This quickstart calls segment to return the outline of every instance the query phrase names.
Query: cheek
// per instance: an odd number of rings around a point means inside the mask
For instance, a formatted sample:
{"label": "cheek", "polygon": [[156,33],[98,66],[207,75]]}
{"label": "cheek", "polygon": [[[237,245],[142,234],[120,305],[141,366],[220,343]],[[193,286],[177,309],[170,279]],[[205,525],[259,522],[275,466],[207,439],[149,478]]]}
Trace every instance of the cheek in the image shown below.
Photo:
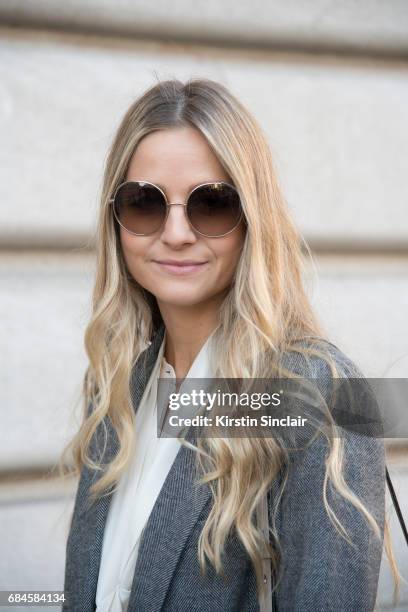
{"label": "cheek", "polygon": [[121,226],[120,229],[120,241],[123,253],[129,253],[129,254],[137,249],[137,244],[138,244],[135,240],[135,236],[132,236],[129,232],[125,231]]}
{"label": "cheek", "polygon": [[213,245],[213,249],[219,261],[220,267],[224,275],[232,277],[240,258],[245,239],[245,235],[241,230],[233,233],[232,234],[219,239],[219,243]]}
{"label": "cheek", "polygon": [[147,252],[150,247],[151,241],[152,243],[151,237],[143,236],[135,236],[131,234],[122,228],[121,227],[120,236],[120,240],[123,252],[127,254],[130,258],[131,256],[138,257],[138,256],[143,257]]}
{"label": "cheek", "polygon": [[143,262],[150,245],[150,240],[144,237],[139,237],[133,236],[121,228],[120,238],[121,248],[125,262],[129,270],[132,274],[134,276],[141,271]]}

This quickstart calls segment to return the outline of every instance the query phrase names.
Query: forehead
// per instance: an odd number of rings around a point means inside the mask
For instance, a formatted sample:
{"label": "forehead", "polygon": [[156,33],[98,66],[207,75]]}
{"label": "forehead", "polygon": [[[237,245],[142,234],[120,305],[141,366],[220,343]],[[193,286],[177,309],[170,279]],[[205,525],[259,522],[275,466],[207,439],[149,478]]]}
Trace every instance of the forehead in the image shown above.
{"label": "forehead", "polygon": [[183,182],[188,181],[192,184],[214,180],[229,180],[229,177],[205,138],[197,128],[187,126],[154,131],[144,137],[139,143],[132,156],[126,176],[127,180],[140,180],[144,179],[163,184],[176,180]]}

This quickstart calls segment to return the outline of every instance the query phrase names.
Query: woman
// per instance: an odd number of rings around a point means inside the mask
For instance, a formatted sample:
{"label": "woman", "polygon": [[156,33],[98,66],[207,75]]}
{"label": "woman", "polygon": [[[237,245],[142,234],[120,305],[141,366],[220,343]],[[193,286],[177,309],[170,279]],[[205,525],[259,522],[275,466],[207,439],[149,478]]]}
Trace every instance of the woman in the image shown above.
{"label": "woman", "polygon": [[[291,220],[276,179],[268,146],[254,118],[226,88],[212,81],[195,79],[183,84],[177,80],[158,83],[132,104],[121,123],[106,162],[97,239],[97,267],[92,316],[84,337],[89,363],[84,383],[85,413],[82,426],[70,446],[81,474],[67,546],[64,610],[112,612],[199,611],[258,611],[260,601],[276,610],[367,611],[374,610],[384,534],[385,476],[383,440],[364,436],[319,437],[300,452],[290,453],[277,437],[156,438],[157,378],[270,378],[285,371],[285,377],[316,377],[327,390],[333,377],[362,376],[355,365],[336,347],[324,339],[302,286],[301,240]],[[256,519],[256,509],[268,493],[269,546]],[[273,596],[264,586],[265,545],[271,559]]]}

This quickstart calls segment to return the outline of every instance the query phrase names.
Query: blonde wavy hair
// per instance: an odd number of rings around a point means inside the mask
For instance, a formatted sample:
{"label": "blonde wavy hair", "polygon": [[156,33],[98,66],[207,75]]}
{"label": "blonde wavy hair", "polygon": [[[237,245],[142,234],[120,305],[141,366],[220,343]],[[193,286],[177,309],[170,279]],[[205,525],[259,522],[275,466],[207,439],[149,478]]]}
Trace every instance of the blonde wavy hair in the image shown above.
{"label": "blonde wavy hair", "polygon": [[[162,321],[155,299],[132,279],[126,267],[109,200],[119,184],[124,181],[131,157],[142,138],[153,131],[189,125],[200,131],[230,176],[240,195],[247,223],[247,230],[242,253],[231,288],[219,312],[219,325],[213,337],[217,376],[221,378],[268,378],[275,372],[271,355],[277,357],[289,351],[322,357],[330,366],[333,377],[341,375],[329,352],[319,340],[324,334],[315,317],[303,286],[304,258],[301,246],[311,258],[309,249],[292,222],[274,170],[269,147],[257,122],[240,102],[221,84],[207,79],[192,79],[184,84],[178,80],[161,81],[150,88],[130,106],[119,126],[106,160],[96,238],[97,261],[91,318],[85,332],[85,345],[89,362],[83,382],[84,413],[81,427],[62,453],[59,466],[63,475],[79,474],[83,465],[103,473],[90,489],[93,498],[110,493],[131,460],[135,415],[130,392],[130,380],[133,367]],[[183,442],[195,450],[202,481],[211,487],[213,504],[199,540],[198,556],[202,573],[208,557],[218,574],[223,571],[221,558],[226,539],[233,525],[253,564],[259,593],[263,587],[262,553],[266,544],[276,571],[279,565],[278,538],[273,528],[274,546],[267,542],[254,518],[256,508],[287,460],[287,454],[276,438],[229,438],[199,438],[196,446]],[[330,453],[326,462],[324,504],[331,521],[344,538],[344,529],[327,502],[326,489],[329,480],[337,491],[362,513],[375,534],[381,539],[381,530],[373,516],[347,486],[342,475],[343,446],[341,437],[329,437]],[[90,443],[97,429],[106,419],[110,419],[118,437],[119,449],[113,460],[104,467],[89,456]],[[394,577],[394,597],[399,591],[399,575],[392,549],[389,526],[385,521],[384,544]],[[308,337],[307,346],[297,341]]]}

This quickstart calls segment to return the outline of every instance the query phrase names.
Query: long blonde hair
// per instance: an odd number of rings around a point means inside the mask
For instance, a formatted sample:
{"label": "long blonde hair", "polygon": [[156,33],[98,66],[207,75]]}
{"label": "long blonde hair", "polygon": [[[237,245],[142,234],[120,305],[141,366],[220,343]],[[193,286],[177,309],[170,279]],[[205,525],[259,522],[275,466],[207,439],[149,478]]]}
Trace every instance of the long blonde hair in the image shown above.
{"label": "long blonde hair", "polygon": [[[323,343],[314,343],[313,338],[323,338],[323,332],[315,317],[303,286],[304,259],[301,245],[310,256],[310,251],[292,222],[275,173],[268,144],[257,122],[240,102],[222,84],[206,79],[193,79],[184,84],[177,80],[162,81],[153,86],[131,105],[120,124],[106,160],[96,238],[97,262],[92,314],[85,333],[85,345],[89,361],[83,384],[84,418],[78,433],[64,450],[61,459],[62,467],[68,452],[73,454],[75,474],[85,465],[103,473],[90,490],[94,498],[111,491],[131,459],[134,424],[134,414],[129,385],[132,368],[162,321],[155,298],[138,285],[126,268],[109,200],[119,184],[124,181],[130,160],[140,140],[152,131],[190,125],[201,131],[239,191],[247,223],[247,230],[242,253],[231,288],[219,312],[219,325],[213,337],[218,377],[223,378],[266,378],[271,375],[271,360],[264,357],[295,350],[305,355],[316,354],[329,362],[333,377],[340,374]],[[255,509],[276,478],[287,457],[274,438],[247,438],[200,438],[194,448],[203,481],[211,487],[213,504],[199,540],[198,554],[201,570],[205,571],[206,556],[218,572],[222,571],[221,556],[226,539],[233,525],[254,565],[259,592],[263,588],[262,553],[265,540],[254,519]],[[335,437],[330,440],[330,453],[327,459],[325,485],[328,481],[363,514],[376,535],[381,539],[381,530],[375,519],[347,486],[342,476],[342,439]],[[108,416],[118,436],[119,450],[105,470],[88,455],[92,436]],[[399,579],[386,521],[384,542],[398,589]],[[278,539],[274,531],[274,546],[268,545],[275,570],[279,566]],[[341,533],[341,524],[329,506],[325,492],[324,505],[335,527]],[[308,347],[296,342],[303,338],[309,338]]]}

